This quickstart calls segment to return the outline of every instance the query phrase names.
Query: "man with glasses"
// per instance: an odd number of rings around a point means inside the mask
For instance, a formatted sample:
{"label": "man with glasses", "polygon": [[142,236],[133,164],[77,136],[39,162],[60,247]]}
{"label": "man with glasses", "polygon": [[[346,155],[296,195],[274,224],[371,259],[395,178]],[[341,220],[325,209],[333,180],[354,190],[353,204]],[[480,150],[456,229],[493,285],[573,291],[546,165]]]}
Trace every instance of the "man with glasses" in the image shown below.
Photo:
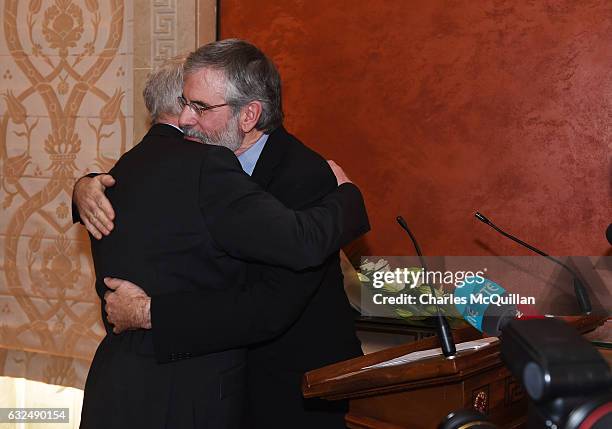
{"label": "man with glasses", "polygon": [[[362,354],[354,332],[353,315],[344,292],[338,252],[316,268],[298,272],[260,263],[248,265],[247,287],[221,291],[213,296],[194,293],[166,296],[162,299],[152,298],[150,317],[143,321],[132,317],[139,312],[130,310],[125,297],[141,293],[133,283],[113,278],[110,285],[118,291],[108,297],[107,306],[115,311],[115,329],[145,328],[151,325],[158,359],[165,362],[172,353],[188,353],[192,356],[250,344],[248,359],[248,419],[245,427],[256,428],[304,427],[335,428],[344,427],[344,404],[302,399],[301,380],[305,371]],[[335,177],[325,160],[283,129],[280,76],[272,62],[255,46],[241,40],[224,40],[203,46],[189,56],[185,64],[183,92],[179,99],[182,109],[179,122],[187,140],[228,147],[237,155],[243,169],[257,183],[289,207],[295,209],[311,207],[337,186]],[[80,183],[75,192],[75,199],[82,214],[105,235],[112,231],[112,214],[99,190],[100,180]],[[270,286],[264,279],[275,278],[282,287]],[[280,244],[271,238],[264,246],[275,247]]]}

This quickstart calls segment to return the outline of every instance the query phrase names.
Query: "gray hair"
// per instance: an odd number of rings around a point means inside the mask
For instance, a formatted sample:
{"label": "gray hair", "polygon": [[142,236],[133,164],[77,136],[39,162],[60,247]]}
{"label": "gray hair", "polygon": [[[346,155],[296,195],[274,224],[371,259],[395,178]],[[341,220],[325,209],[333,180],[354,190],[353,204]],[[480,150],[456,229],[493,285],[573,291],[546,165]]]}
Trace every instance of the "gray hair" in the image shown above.
{"label": "gray hair", "polygon": [[280,75],[274,64],[255,46],[245,41],[237,39],[227,39],[206,44],[190,54],[185,62],[184,71],[185,75],[193,74],[205,68],[209,68],[222,71],[227,82],[225,97],[227,102],[232,108],[234,114],[238,113],[242,107],[253,101],[259,101],[262,105],[262,112],[255,129],[269,133],[282,124],[283,118]]}
{"label": "gray hair", "polygon": [[183,79],[183,67],[187,54],[182,54],[166,60],[159,66],[148,76],[143,92],[144,101],[153,123],[155,123],[159,120],[160,116],[169,115],[175,116],[181,114],[181,108],[177,99],[182,93]]}

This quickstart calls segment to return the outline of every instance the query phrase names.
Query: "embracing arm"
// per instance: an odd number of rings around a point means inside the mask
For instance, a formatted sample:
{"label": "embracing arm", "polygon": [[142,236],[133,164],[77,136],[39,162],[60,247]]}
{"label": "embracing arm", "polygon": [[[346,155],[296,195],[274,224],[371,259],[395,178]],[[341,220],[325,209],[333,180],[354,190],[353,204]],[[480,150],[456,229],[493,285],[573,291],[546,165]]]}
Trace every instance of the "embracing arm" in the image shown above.
{"label": "embracing arm", "polygon": [[[258,280],[236,287],[219,290],[203,290],[195,292],[158,296],[151,298],[151,321],[155,350],[158,361],[163,362],[250,345],[275,338],[289,328],[298,318],[319,287],[329,265],[329,258],[326,263],[315,268],[299,271],[268,265],[255,265],[260,276]],[[234,203],[227,205],[238,210],[238,214],[224,215],[222,219],[228,223],[227,230],[218,227],[217,219],[213,219],[216,240],[226,245],[229,251],[230,244],[240,251],[239,256],[247,259],[249,252],[259,253],[268,262],[284,263],[273,252],[280,250],[281,256],[286,256],[306,239],[302,231],[297,232],[297,238],[275,237],[291,229],[292,216],[284,220],[284,211],[276,206],[276,199],[270,202],[265,200],[253,209],[249,208],[249,199],[260,198],[258,188],[250,184],[236,183],[230,188],[238,193],[229,197]],[[347,223],[340,225],[332,223],[320,227],[321,231],[327,228],[342,228],[344,237],[337,238],[333,252],[338,252],[340,247],[361,235],[368,229],[365,211],[360,208],[361,197],[355,198],[357,206],[350,204],[350,198],[345,201],[335,196],[338,207],[333,209],[344,210],[355,215],[341,221]],[[260,226],[257,222],[275,210],[279,210],[278,221]],[[347,182],[344,172],[334,163],[330,163],[339,182]],[[219,187],[213,186],[211,200],[220,201],[224,196],[216,191]],[[346,184],[333,194],[356,190],[352,184]],[[327,203],[323,203],[316,210],[325,223],[324,212]],[[315,230],[310,239],[316,241],[318,233],[325,237],[325,232]],[[294,249],[283,247],[287,241],[295,240]],[[310,212],[306,211],[290,213],[300,221],[300,216]],[[222,232],[229,234],[233,241],[229,239]],[[247,216],[243,219],[238,217],[243,213]],[[264,208],[263,214],[256,210]],[[236,182],[240,181],[241,177],[236,176]]]}
{"label": "embracing arm", "polygon": [[[264,192],[243,173],[235,157],[224,148],[214,148],[215,158],[201,169],[200,203],[202,214],[215,241],[232,256],[284,266],[296,270],[321,264],[329,254],[337,252],[341,246],[365,233],[370,228],[362,198],[357,188],[348,182],[324,199],[321,205],[301,212],[288,209],[270,195]],[[162,362],[183,357],[247,345],[275,337],[289,327],[299,316],[319,285],[324,272],[322,268],[297,273],[286,268],[270,266],[264,269],[260,280],[240,287],[215,291],[211,290],[156,296],[150,300],[150,313],[145,325],[131,321],[122,328],[152,328],[157,359]],[[122,286],[112,296],[121,293]],[[127,310],[114,313],[118,315]]]}
{"label": "embracing arm", "polygon": [[213,147],[201,169],[200,207],[209,231],[217,244],[231,256],[249,261],[281,266],[295,270],[301,270],[322,264],[329,255],[338,251],[341,247],[369,230],[369,224],[363,199],[359,189],[351,183],[344,183],[324,198],[318,206],[300,211],[288,209],[274,197],[264,191],[243,172],[235,156],[225,148]]}
{"label": "embracing arm", "polygon": [[320,285],[327,267],[319,268],[297,272],[277,267],[264,267],[261,280],[222,290],[215,290],[158,296],[151,299],[151,322],[156,359],[160,362],[167,362],[183,357],[189,357],[247,346],[275,338],[283,333],[297,320]]}

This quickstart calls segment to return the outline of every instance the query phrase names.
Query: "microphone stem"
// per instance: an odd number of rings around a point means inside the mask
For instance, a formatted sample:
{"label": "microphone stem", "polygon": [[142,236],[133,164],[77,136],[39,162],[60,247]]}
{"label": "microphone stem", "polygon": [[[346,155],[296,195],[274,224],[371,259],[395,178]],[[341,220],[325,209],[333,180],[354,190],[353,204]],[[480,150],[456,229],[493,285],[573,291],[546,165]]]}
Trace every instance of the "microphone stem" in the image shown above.
{"label": "microphone stem", "polygon": [[[452,332],[448,323],[447,319],[443,316],[438,303],[436,294],[433,285],[429,283],[430,290],[434,299],[437,315],[437,328],[441,349],[445,357],[451,357],[456,355],[456,347],[452,336]],[[408,227],[403,217],[398,216],[397,221],[402,228],[407,232],[415,248],[418,257],[424,271],[423,271],[425,282],[427,279],[427,275],[428,269],[420,248],[416,239]]]}
{"label": "microphone stem", "polygon": [[499,228],[493,223],[489,222],[488,224],[494,229],[501,234],[514,241],[520,244],[538,254],[557,264],[561,266],[570,272],[574,277],[578,277],[574,270],[562,262],[540,250],[521,240],[520,239],[509,234]]}
{"label": "microphone stem", "polygon": [[427,278],[426,273],[427,275],[428,268],[425,261],[423,256],[419,245],[411,231],[407,228],[402,225],[401,225],[404,230],[408,233],[410,238],[413,243],[414,246],[421,265],[423,267],[425,276],[424,275],[425,280]]}
{"label": "microphone stem", "polygon": [[580,278],[574,270],[559,260],[552,257],[540,250],[504,231],[491,222],[487,217],[476,211],[475,217],[482,222],[486,224],[504,236],[512,240],[538,254],[566,269],[573,277],[573,283],[575,295],[579,306],[582,312],[587,315],[591,313],[592,307],[590,300],[589,295]]}

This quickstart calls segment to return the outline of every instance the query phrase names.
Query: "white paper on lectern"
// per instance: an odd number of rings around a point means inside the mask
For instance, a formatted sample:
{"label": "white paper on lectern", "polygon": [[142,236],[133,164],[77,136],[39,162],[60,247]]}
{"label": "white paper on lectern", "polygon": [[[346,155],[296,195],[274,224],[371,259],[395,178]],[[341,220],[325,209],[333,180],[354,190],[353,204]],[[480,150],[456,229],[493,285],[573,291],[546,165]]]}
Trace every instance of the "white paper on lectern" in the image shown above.
{"label": "white paper on lectern", "polygon": [[[363,369],[368,369],[381,368],[395,366],[417,361],[433,357],[442,355],[442,351],[441,348],[432,349],[412,352],[408,354],[380,363],[362,368]],[[486,347],[499,341],[498,337],[488,337],[472,341],[460,343],[455,346],[458,353],[463,351],[476,350]]]}

